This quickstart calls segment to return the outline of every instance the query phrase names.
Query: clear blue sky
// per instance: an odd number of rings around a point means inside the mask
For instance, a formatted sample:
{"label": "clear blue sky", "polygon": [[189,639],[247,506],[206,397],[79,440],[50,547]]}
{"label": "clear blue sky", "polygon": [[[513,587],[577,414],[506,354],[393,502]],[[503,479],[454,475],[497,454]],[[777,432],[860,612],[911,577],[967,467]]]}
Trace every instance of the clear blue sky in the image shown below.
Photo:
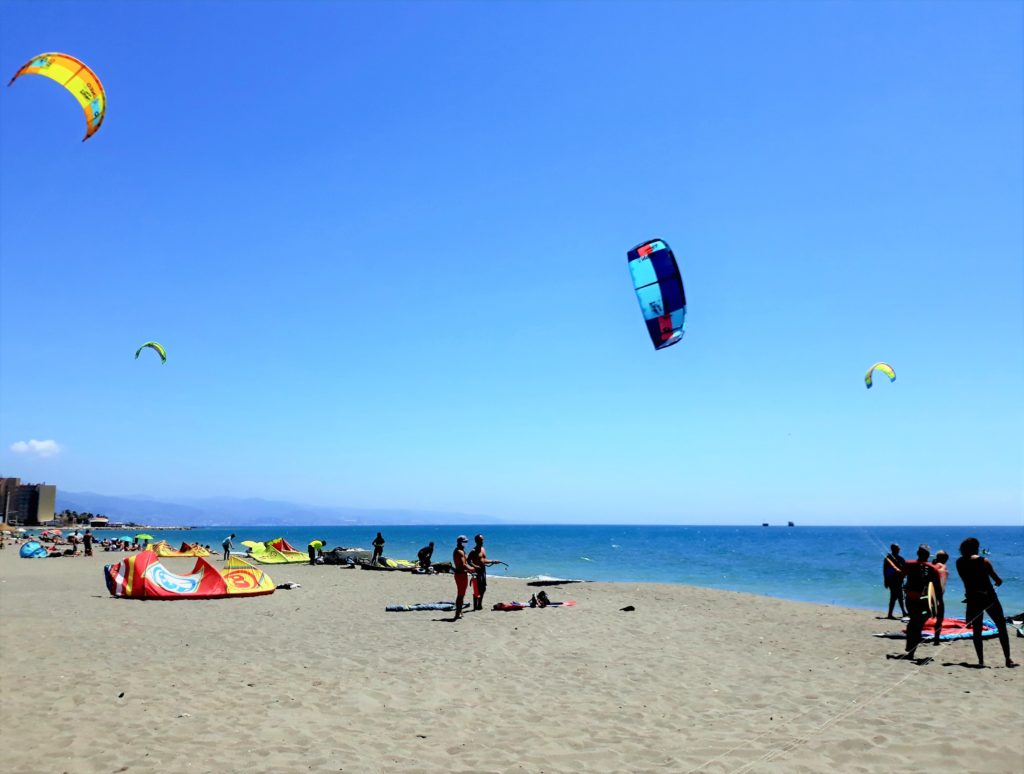
{"label": "clear blue sky", "polygon": [[[437,509],[536,521],[747,523],[790,517],[805,523],[1021,523],[1024,493],[1024,300],[1021,3],[83,3],[0,4],[0,70],[9,75],[36,53],[65,50],[89,63],[102,79],[110,102],[101,132],[83,145],[84,118],[72,97],[47,79],[25,76],[0,96],[0,472],[69,489],[169,497],[224,495],[282,498],[314,504]],[[686,339],[657,353],[647,338],[626,267],[626,249],[655,235],[669,241],[680,261],[689,301]],[[893,363],[899,379],[864,389],[863,372],[878,359]],[[55,440],[61,451],[47,456],[10,447],[31,440]],[[152,338],[168,347],[167,366],[135,348]]]}

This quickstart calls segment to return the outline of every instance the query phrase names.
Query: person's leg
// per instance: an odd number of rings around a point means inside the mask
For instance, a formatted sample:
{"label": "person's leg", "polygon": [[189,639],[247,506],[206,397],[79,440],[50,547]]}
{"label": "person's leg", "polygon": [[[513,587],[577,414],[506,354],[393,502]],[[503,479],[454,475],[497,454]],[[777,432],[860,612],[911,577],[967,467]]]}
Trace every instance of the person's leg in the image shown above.
{"label": "person's leg", "polygon": [[470,580],[472,597],[472,605],[471,609],[474,611],[480,609],[478,604],[479,598],[479,576],[475,573]]}
{"label": "person's leg", "polygon": [[478,575],[478,610],[483,610],[483,601],[487,586],[487,579],[485,574]]}
{"label": "person's leg", "polygon": [[984,666],[982,631],[984,609],[967,605],[966,614],[968,622],[972,627],[972,639],[978,660],[979,666]]}
{"label": "person's leg", "polygon": [[1006,618],[1000,603],[997,598],[993,604],[989,605],[985,610],[995,623],[998,631],[998,637],[1004,656],[1006,666],[1010,667],[1015,665],[1010,656],[1008,628],[1006,622]]}
{"label": "person's leg", "polygon": [[897,597],[901,612],[904,617],[909,614],[909,605],[905,604],[905,598],[904,591],[902,585],[898,585],[897,588]]}
{"label": "person's leg", "polygon": [[889,599],[887,617],[889,618],[893,618],[893,612],[897,599],[897,587],[890,585],[889,588]]}
{"label": "person's leg", "polygon": [[927,611],[927,604],[922,600],[907,600],[908,604],[910,619],[907,627],[906,652],[907,658],[913,658],[916,648],[921,643],[921,634]]}
{"label": "person's leg", "polygon": [[308,553],[310,564],[311,565],[315,566],[316,562],[315,561],[316,553],[314,547],[308,547]]}
{"label": "person's leg", "polygon": [[466,588],[468,584],[468,577],[466,573],[456,573],[455,578],[457,594],[455,604],[455,618],[460,619],[463,615],[463,607]]}
{"label": "person's leg", "polygon": [[940,640],[944,618],[944,600],[940,600],[937,605],[936,622],[933,634],[933,645],[937,646],[940,644]]}

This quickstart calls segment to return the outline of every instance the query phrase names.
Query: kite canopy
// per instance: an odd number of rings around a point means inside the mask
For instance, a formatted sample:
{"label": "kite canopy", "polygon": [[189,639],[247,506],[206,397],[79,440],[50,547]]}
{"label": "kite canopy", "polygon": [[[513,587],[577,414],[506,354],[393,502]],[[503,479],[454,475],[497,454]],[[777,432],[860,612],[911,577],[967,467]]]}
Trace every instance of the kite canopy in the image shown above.
{"label": "kite canopy", "polygon": [[38,55],[21,67],[10,80],[8,86],[24,74],[36,74],[52,79],[63,86],[74,95],[82,107],[86,117],[87,129],[83,142],[96,133],[102,124],[105,115],[106,101],[105,92],[96,74],[86,65],[74,57],[62,53],[52,52]]}
{"label": "kite canopy", "polygon": [[49,554],[46,548],[44,548],[38,541],[30,541],[21,546],[19,554],[21,558],[47,558]]}
{"label": "kite canopy", "polygon": [[151,549],[156,553],[158,557],[203,557],[210,556],[211,552],[199,544],[190,544],[183,541],[179,549],[174,549],[165,539],[154,544]]}
{"label": "kite canopy", "polygon": [[683,284],[675,257],[667,243],[660,239],[655,239],[636,246],[627,252],[628,263],[635,290],[648,331],[655,349],[662,349],[677,343],[683,338],[685,326],[686,302]]}
{"label": "kite canopy", "polygon": [[141,352],[146,348],[150,348],[157,352],[161,359],[162,364],[166,364],[167,358],[166,351],[162,345],[154,341],[150,341],[140,346],[135,353],[135,359],[139,358]]}
{"label": "kite canopy", "polygon": [[278,538],[273,540],[257,544],[250,541],[243,541],[243,545],[250,547],[250,558],[262,564],[280,564],[309,562],[308,554],[294,548],[283,538]]}
{"label": "kite canopy", "polygon": [[111,596],[142,599],[206,599],[271,594],[275,589],[273,582],[263,571],[236,557],[232,557],[220,572],[203,558],[198,558],[191,572],[185,575],[172,574],[158,559],[154,551],[144,551],[126,558],[119,563],[105,566],[104,575]]}
{"label": "kite canopy", "polygon": [[873,386],[873,373],[877,370],[889,377],[890,382],[894,382],[896,377],[895,372],[891,366],[883,362],[877,362],[868,371],[865,376],[865,380],[866,388],[869,389]]}

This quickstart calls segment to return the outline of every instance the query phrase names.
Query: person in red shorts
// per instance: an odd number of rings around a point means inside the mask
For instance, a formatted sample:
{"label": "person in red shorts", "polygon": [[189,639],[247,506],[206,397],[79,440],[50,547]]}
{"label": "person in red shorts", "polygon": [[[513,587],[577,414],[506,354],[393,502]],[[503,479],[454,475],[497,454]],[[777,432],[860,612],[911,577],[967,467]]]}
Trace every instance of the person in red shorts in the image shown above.
{"label": "person in red shorts", "polygon": [[469,574],[476,571],[475,565],[470,564],[465,551],[465,546],[468,541],[466,536],[460,535],[457,539],[452,559],[452,570],[456,583],[455,620],[461,619],[463,615],[463,609],[464,599],[469,580]]}

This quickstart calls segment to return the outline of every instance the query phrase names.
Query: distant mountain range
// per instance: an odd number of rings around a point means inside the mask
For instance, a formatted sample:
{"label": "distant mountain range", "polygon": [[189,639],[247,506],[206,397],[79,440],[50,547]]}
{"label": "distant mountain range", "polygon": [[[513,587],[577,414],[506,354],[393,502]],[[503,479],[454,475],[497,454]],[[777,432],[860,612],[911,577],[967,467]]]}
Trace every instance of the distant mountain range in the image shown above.
{"label": "distant mountain range", "polygon": [[437,511],[366,509],[343,507],[322,507],[254,498],[219,497],[196,499],[183,499],[177,502],[165,501],[141,495],[129,496],[113,496],[87,492],[69,492],[58,489],[56,511],[69,510],[105,515],[115,522],[129,522],[157,526],[277,525],[357,525],[500,524],[502,520],[482,515]]}

